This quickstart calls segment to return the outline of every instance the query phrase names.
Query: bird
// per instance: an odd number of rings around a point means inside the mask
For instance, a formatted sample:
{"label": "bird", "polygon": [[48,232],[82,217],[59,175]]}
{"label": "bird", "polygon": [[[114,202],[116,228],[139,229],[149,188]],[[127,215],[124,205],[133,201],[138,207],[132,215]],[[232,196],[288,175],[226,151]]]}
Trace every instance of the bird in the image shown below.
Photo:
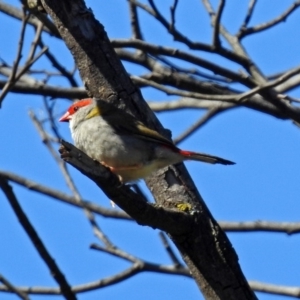
{"label": "bird", "polygon": [[175,146],[172,140],[163,136],[155,130],[149,128],[143,123],[130,114],[120,109],[111,103],[102,99],[92,98],[85,98],[72,104],[59,120],[61,122],[69,122],[70,129],[73,140],[76,147],[84,152],[93,159],[96,160],[108,168],[117,175],[122,183],[134,182],[140,179],[143,179],[161,168],[188,160],[199,161],[213,164],[234,165],[232,161],[208,154],[182,150]]}

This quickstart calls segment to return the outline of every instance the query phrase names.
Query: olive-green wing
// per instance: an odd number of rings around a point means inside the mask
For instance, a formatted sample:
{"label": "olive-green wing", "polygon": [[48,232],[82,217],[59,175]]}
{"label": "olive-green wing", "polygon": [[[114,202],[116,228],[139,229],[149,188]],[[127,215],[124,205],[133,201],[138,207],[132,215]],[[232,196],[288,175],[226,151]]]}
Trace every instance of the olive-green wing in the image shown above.
{"label": "olive-green wing", "polygon": [[144,124],[142,122],[138,121],[132,116],[128,114],[123,112],[121,116],[117,114],[103,116],[108,123],[120,134],[127,135],[133,135],[144,140],[163,144],[170,147],[175,147],[172,141],[164,137],[156,131],[149,128]]}

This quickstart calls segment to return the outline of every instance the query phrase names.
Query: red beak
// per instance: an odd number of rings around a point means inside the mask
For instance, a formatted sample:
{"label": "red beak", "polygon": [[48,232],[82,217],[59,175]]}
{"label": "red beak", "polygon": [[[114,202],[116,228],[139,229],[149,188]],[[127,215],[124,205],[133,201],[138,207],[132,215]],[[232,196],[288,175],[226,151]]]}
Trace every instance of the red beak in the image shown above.
{"label": "red beak", "polygon": [[59,120],[59,122],[69,122],[69,121],[71,118],[70,113],[67,111]]}

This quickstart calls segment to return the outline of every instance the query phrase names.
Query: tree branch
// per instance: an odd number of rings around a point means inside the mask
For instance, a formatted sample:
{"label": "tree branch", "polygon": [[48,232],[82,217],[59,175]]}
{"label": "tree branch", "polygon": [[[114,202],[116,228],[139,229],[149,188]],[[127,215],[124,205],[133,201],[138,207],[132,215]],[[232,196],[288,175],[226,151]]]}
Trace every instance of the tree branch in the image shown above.
{"label": "tree branch", "polygon": [[87,208],[93,212],[105,217],[123,220],[132,220],[126,213],[117,210],[107,209],[89,201],[82,200],[81,202],[78,202],[76,198],[68,195],[57,190],[55,190],[37,183],[28,179],[9,172],[0,171],[0,176],[5,179],[27,188],[30,190],[34,191],[52,198],[63,202],[79,208]]}
{"label": "tree branch", "polygon": [[220,23],[221,17],[225,4],[225,0],[220,0],[216,15],[214,22],[214,26],[213,41],[213,46],[218,49],[219,48],[221,47],[220,36],[219,38]]}
{"label": "tree branch", "polygon": [[19,288],[14,285],[3,276],[0,273],[0,282],[2,282],[7,288],[7,289],[15,294],[21,299],[26,300],[30,300],[30,299],[26,292],[25,294],[24,292],[19,290]]}
{"label": "tree branch", "polygon": [[59,268],[55,261],[52,257],[48,251],[32,225],[20,206],[16,197],[11,187],[4,178],[0,177],[0,187],[6,196],[19,221],[36,249],[41,257],[49,268],[51,274],[58,284],[61,290],[61,294],[65,296],[66,299],[71,300],[75,300],[77,299],[75,295],[71,290],[71,288],[64,275]]}
{"label": "tree branch", "polygon": [[300,5],[300,1],[298,0],[297,0],[283,13],[279,16],[268,22],[258,25],[251,27],[242,27],[238,33],[236,35],[238,39],[242,39],[248,35],[260,32],[269,29],[274,26],[275,26],[281,22],[284,22]]}
{"label": "tree branch", "polygon": [[275,232],[286,233],[289,235],[300,233],[300,222],[277,222],[265,221],[257,220],[259,221],[237,222],[233,222],[219,221],[219,223],[223,230],[227,232],[257,232],[255,231],[262,232]]}
{"label": "tree branch", "polygon": [[[37,27],[40,22],[42,22],[45,26],[42,31],[48,32],[47,33],[60,39],[61,39],[60,35],[59,35],[58,31],[52,22],[48,19],[46,15],[42,13],[37,13],[38,17],[31,15],[27,23],[35,27]],[[23,13],[22,12],[19,8],[3,2],[4,1],[0,1],[0,11],[18,20],[22,20]]]}
{"label": "tree branch", "polygon": [[[100,187],[107,196],[110,199],[141,225],[146,225],[154,228],[158,228],[171,234],[177,235],[181,235],[190,230],[191,222],[191,217],[187,214],[177,210],[166,209],[158,206],[157,207],[149,203],[144,201],[144,198],[135,193],[126,185],[121,184],[117,176],[111,173],[109,169],[103,166],[89,157],[84,153],[71,144],[61,140],[62,146],[60,150],[63,159],[93,181]],[[182,224],[179,228],[176,224]]]}
{"label": "tree branch", "polygon": [[[211,299],[255,299],[256,297],[249,287],[241,271],[235,254],[229,241],[212,217],[205,204],[197,191],[183,165],[179,164],[175,167],[168,167],[168,174],[161,170],[147,180],[147,183],[159,205],[160,209],[149,206],[143,200],[139,201],[136,194],[130,194],[130,203],[125,201],[127,194],[127,186],[110,191],[107,182],[102,182],[101,186],[111,199],[132,215],[138,213],[138,222],[142,221],[151,224],[154,220],[147,220],[147,216],[155,215],[167,218],[166,223],[161,229],[171,233],[171,237],[178,248],[205,296]],[[110,44],[102,26],[94,18],[91,11],[87,9],[82,0],[66,0],[62,2],[58,0],[42,0],[45,10],[50,14],[62,37],[73,54],[83,81],[90,95],[107,100],[117,105],[125,107],[146,124],[164,134],[166,133],[142,99],[141,95],[132,83]],[[186,213],[170,210],[182,203],[190,205],[191,209]],[[92,164],[85,172],[93,170]],[[181,221],[174,222],[175,218],[181,218]],[[182,234],[175,234],[179,229]],[[133,196],[135,201],[131,202]],[[213,271],[211,265],[215,266]],[[189,226],[192,221],[193,226]]]}

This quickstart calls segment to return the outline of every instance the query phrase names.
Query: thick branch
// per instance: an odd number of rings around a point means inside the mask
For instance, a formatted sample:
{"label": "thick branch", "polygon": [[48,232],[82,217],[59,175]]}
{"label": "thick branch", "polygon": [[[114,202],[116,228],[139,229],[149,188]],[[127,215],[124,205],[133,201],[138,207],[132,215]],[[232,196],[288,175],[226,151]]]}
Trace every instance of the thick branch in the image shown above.
{"label": "thick branch", "polygon": [[[110,191],[109,195],[114,197],[117,203],[127,210],[131,215],[136,212],[142,215],[150,216],[154,214],[169,218],[170,225],[165,224],[163,229],[168,232],[176,230],[186,234],[181,235],[171,234],[172,239],[180,251],[184,259],[205,296],[209,299],[255,299],[255,296],[249,287],[241,271],[237,261],[237,257],[228,239],[214,220],[192,182],[183,165],[169,168],[168,174],[162,170],[156,173],[154,177],[148,178],[147,183],[161,209],[151,207],[143,201],[138,201],[138,196],[131,191],[126,186]],[[115,53],[102,27],[94,18],[91,11],[87,9],[82,0],[42,0],[43,6],[51,16],[62,37],[73,54],[83,81],[90,95],[110,101],[129,110],[151,127],[158,129],[162,134],[166,134],[142,98],[137,88],[133,85]],[[165,209],[175,207],[181,203],[191,207],[190,213],[184,213]],[[193,224],[187,232],[186,215],[192,217]],[[175,215],[183,219],[179,222],[174,223]],[[129,192],[131,201],[126,200]],[[134,208],[133,203],[139,204]],[[177,229],[172,228],[172,223]],[[108,187],[104,187],[107,193]],[[148,224],[154,220],[149,220]]]}
{"label": "thick branch", "polygon": [[[99,186],[108,197],[141,225],[146,225],[151,227],[160,229],[174,235],[181,235],[190,230],[191,222],[191,217],[182,211],[166,209],[156,206],[144,201],[144,198],[134,192],[127,186],[120,183],[117,177],[106,168],[89,157],[84,153],[71,144],[67,143],[66,141],[62,141],[62,146],[60,150],[63,159],[92,180]],[[181,224],[180,228],[177,224]]]}

